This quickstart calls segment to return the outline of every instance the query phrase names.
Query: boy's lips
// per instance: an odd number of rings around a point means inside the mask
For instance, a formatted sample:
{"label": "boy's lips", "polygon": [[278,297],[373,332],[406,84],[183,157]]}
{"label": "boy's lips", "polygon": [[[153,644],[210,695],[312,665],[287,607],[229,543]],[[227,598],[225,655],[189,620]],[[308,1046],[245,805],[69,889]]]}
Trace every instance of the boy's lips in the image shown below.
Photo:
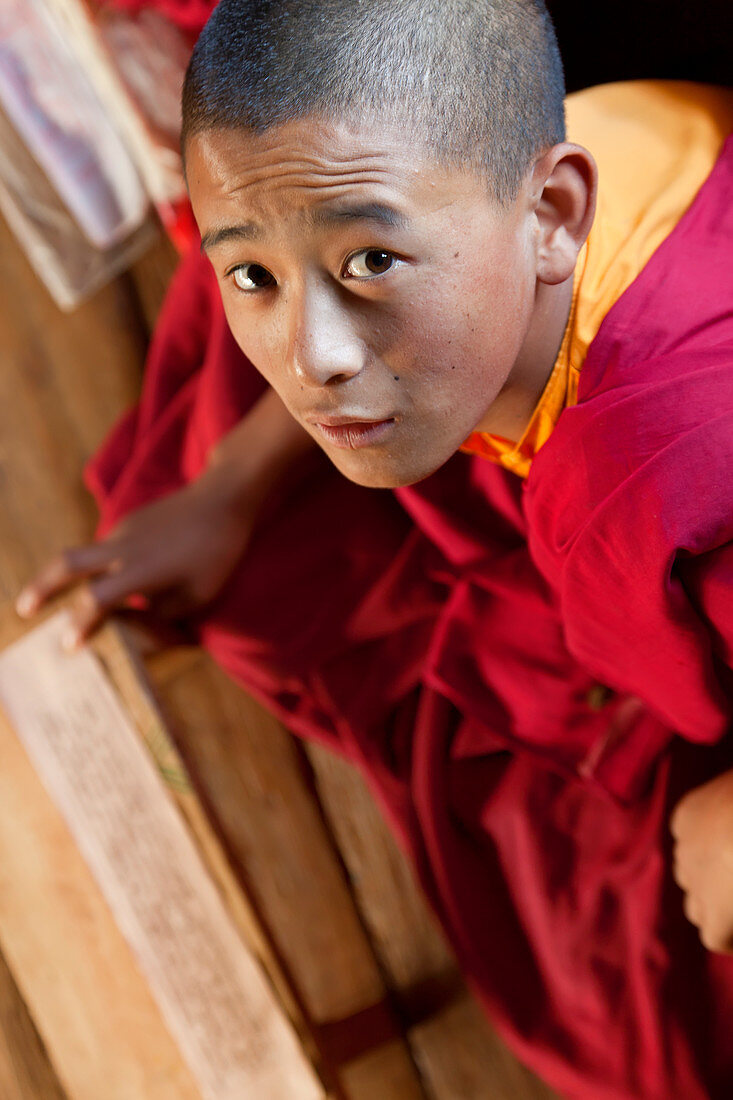
{"label": "boy's lips", "polygon": [[324,413],[314,413],[304,418],[310,423],[317,425],[323,425],[333,427],[339,427],[351,424],[365,425],[382,423],[388,420],[394,419],[394,417],[377,417],[359,414],[345,415],[335,415]]}
{"label": "boy's lips", "polygon": [[395,426],[397,420],[393,417],[379,419],[363,417],[349,417],[319,414],[307,418],[319,431],[322,436],[331,444],[346,449],[354,449],[371,445],[382,441]]}

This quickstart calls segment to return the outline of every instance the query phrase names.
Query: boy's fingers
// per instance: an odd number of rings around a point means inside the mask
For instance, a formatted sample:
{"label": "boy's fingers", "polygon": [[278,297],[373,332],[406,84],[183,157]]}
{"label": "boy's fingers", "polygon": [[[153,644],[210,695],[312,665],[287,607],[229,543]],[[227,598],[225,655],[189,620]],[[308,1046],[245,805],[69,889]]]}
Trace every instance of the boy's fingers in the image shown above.
{"label": "boy's fingers", "polygon": [[87,640],[102,623],[109,613],[121,607],[125,599],[139,591],[142,585],[142,578],[129,569],[110,574],[99,580],[81,587],[70,610],[71,622],[62,639],[65,649],[74,649]]}
{"label": "boy's fingers", "polygon": [[46,598],[57,593],[74,581],[89,575],[109,562],[114,555],[120,551],[118,547],[106,541],[85,546],[65,549],[55,556],[43,567],[32,581],[23,588],[16,600],[16,611],[22,617],[28,616],[37,610]]}
{"label": "boy's fingers", "polygon": [[90,637],[101,624],[108,613],[113,610],[115,601],[114,594],[107,591],[104,582],[91,586],[84,586],[77,595],[70,609],[70,622],[63,635],[62,642],[65,649],[70,651],[77,648]]}

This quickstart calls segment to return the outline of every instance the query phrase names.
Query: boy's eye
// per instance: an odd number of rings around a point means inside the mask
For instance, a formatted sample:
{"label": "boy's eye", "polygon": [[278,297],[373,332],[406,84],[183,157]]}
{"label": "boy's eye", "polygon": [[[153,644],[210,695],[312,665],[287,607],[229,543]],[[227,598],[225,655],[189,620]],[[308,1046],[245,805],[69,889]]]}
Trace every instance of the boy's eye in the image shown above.
{"label": "boy's eye", "polygon": [[235,283],[240,290],[251,291],[274,285],[276,281],[269,271],[261,265],[256,263],[241,264],[231,271]]}
{"label": "boy's eye", "polygon": [[351,277],[362,278],[381,274],[390,269],[394,262],[395,258],[392,254],[380,249],[369,249],[357,253],[350,257],[344,268],[345,274]]}

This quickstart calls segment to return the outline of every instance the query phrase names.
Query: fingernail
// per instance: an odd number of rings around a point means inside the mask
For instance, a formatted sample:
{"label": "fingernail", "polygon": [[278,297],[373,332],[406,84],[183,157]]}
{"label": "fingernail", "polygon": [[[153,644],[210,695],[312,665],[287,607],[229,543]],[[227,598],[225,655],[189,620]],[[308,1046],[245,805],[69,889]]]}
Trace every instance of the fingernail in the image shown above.
{"label": "fingernail", "polygon": [[78,648],[81,640],[79,632],[73,628],[67,628],[62,635],[61,644],[65,651],[71,652]]}
{"label": "fingernail", "polygon": [[32,593],[25,591],[19,595],[16,601],[16,610],[19,615],[24,616],[30,614],[33,610],[36,604],[36,600]]}

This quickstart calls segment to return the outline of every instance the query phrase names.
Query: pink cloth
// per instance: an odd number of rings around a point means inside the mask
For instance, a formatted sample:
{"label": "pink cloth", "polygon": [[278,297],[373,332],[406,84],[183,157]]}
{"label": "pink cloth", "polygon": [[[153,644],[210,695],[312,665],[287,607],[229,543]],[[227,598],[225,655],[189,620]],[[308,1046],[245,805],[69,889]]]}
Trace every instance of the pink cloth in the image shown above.
{"label": "pink cloth", "polygon": [[[565,411],[525,482],[480,459],[458,454],[427,481],[395,493],[361,488],[345,480],[320,454],[305,462],[271,500],[250,546],[218,599],[190,627],[231,677],[263,701],[296,735],[322,741],[359,764],[413,864],[474,990],[494,1025],[526,1064],[570,1100],[726,1100],[733,1095],[733,957],[708,953],[682,912],[682,895],[672,879],[669,811],[684,792],[733,765],[733,476],[733,322],[730,263],[733,247],[733,145],[731,141],[689,212],[605,319],[583,369],[578,405]],[[85,472],[101,508],[100,537],[126,513],[196,477],[211,446],[243,416],[262,391],[263,381],[234,345],[208,263],[192,252],[175,277],[152,345],[140,404],[122,419]],[[607,705],[594,710],[593,690],[600,682],[610,688]]]}

